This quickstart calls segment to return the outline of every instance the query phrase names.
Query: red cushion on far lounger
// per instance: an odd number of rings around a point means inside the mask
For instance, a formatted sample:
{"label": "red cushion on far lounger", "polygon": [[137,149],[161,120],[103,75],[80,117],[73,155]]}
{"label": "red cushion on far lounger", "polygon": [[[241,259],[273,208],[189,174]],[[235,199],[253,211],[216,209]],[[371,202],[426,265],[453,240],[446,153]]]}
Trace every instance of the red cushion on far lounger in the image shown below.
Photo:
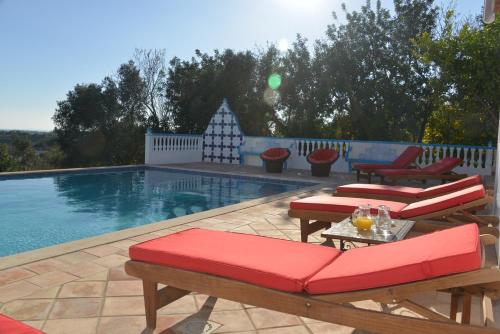
{"label": "red cushion on far lounger", "polygon": [[374,184],[347,184],[349,185],[338,186],[336,189],[337,193],[341,194],[344,193],[349,193],[370,194],[381,195],[398,196],[412,198],[417,198],[418,196],[425,189],[421,188],[398,186],[380,185]]}
{"label": "red cushion on far lounger", "polygon": [[5,334],[44,334],[43,332],[27,325],[19,321],[13,319],[4,315],[0,314],[0,333]]}
{"label": "red cushion on far lounger", "polygon": [[483,185],[478,185],[434,198],[423,200],[410,204],[399,212],[401,218],[410,218],[430,214],[439,211],[447,209],[467,203],[484,198],[486,195]]}
{"label": "red cushion on far lounger", "polygon": [[353,169],[357,169],[365,171],[373,170],[378,169],[388,169],[395,168],[393,169],[409,168],[410,164],[414,162],[423,151],[423,149],[419,147],[413,146],[408,146],[392,163],[386,164],[381,164],[359,163],[353,165]]}
{"label": "red cushion on far lounger", "polygon": [[481,265],[481,254],[478,228],[476,224],[465,225],[393,243],[351,249],[345,252],[334,261],[315,275],[307,282],[306,291],[312,294],[325,294],[359,290],[388,286],[423,280],[456,273],[460,273],[479,269]]}
{"label": "red cushion on far lounger", "polygon": [[352,214],[359,205],[363,205],[370,204],[372,208],[372,213],[376,214],[379,205],[387,205],[390,209],[391,218],[397,218],[401,210],[409,204],[399,202],[373,199],[350,197],[339,197],[323,195],[319,196],[314,196],[292,201],[290,204],[290,209],[308,210],[312,210]]}
{"label": "red cushion on far lounger", "polygon": [[245,234],[198,229],[190,229],[132,246],[129,250],[130,256],[133,260],[215,275],[237,280],[269,288],[292,292],[298,292],[303,291],[306,280],[336,258],[341,252],[333,248],[310,244]]}
{"label": "red cushion on far lounger", "polygon": [[437,196],[440,194],[443,194],[459,190],[476,185],[482,184],[481,177],[480,175],[475,175],[469,177],[452,182],[440,185],[427,188],[422,190],[418,197],[423,198],[427,198]]}

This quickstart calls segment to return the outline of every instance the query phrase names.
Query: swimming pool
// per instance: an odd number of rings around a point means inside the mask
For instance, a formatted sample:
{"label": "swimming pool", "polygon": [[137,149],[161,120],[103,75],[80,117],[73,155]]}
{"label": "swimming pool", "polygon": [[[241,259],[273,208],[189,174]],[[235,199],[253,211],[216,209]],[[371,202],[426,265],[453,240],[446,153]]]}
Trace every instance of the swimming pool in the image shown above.
{"label": "swimming pool", "polygon": [[0,177],[0,257],[30,250],[94,236],[233,204],[248,200],[294,190],[313,184],[277,180],[223,175],[219,174],[145,167],[128,169],[92,170],[84,172]]}

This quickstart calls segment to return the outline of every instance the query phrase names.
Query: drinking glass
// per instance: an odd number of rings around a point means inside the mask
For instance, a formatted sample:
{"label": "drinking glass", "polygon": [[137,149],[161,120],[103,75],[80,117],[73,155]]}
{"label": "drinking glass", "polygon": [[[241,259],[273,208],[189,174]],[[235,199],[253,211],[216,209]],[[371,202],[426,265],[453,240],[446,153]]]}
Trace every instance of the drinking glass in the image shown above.
{"label": "drinking glass", "polygon": [[378,208],[377,226],[381,231],[386,232],[390,231],[392,222],[389,212],[390,212],[390,208],[384,205],[380,205]]}

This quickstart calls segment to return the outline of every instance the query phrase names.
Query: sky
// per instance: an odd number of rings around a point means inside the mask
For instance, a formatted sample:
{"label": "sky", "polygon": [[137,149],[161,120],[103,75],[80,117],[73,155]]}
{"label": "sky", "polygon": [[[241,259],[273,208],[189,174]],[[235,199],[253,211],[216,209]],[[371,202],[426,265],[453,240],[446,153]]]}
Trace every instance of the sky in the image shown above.
{"label": "sky", "polygon": [[[65,99],[66,93],[79,83],[99,83],[106,76],[113,75],[121,64],[131,59],[136,48],[165,49],[168,60],[174,56],[188,60],[197,48],[206,53],[218,49],[253,50],[268,43],[275,43],[286,49],[286,41],[292,42],[298,33],[312,41],[323,37],[328,24],[333,22],[331,12],[337,12],[340,22],[344,21],[340,4],[346,1],[348,10],[358,10],[366,0],[152,0],[0,0],[0,129],[52,130],[54,126],[51,119],[58,101]],[[456,8],[461,15],[478,15],[481,11],[483,0],[454,0]],[[392,8],[392,0],[382,0],[383,7]]]}

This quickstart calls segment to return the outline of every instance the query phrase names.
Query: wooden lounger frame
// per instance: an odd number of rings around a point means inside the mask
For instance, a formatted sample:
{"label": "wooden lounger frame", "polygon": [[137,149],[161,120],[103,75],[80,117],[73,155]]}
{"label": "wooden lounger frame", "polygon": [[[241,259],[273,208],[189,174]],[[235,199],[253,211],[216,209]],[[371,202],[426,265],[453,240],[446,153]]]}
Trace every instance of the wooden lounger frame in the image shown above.
{"label": "wooden lounger frame", "polygon": [[[483,268],[475,271],[447,276],[428,280],[381,288],[322,295],[309,295],[305,293],[289,293],[212,275],[135,261],[128,261],[125,265],[125,269],[128,274],[142,279],[143,284],[147,327],[152,330],[156,327],[157,310],[190,293],[194,292],[287,313],[364,330],[377,333],[399,334],[404,333],[412,334],[421,333],[437,334],[446,333],[463,334],[467,333],[476,334],[500,333],[494,326],[494,319],[492,301],[500,298],[500,269],[496,267],[484,267],[485,258],[484,245],[496,242],[497,238],[490,236],[481,236],[483,247]],[[425,292],[437,291],[450,293],[450,316],[446,317],[424,306],[411,301],[412,296]],[[471,296],[479,296],[482,300],[482,326],[470,326]],[[396,304],[396,307],[384,307],[385,311],[373,311],[357,307],[351,303],[363,300],[372,300],[384,304]],[[404,307],[420,315],[423,319],[389,313],[397,307]],[[462,299],[462,315],[461,324],[457,323],[456,319],[460,298]],[[158,290],[158,283],[166,284],[164,288]]]}
{"label": "wooden lounger frame", "polygon": [[[494,216],[484,216],[474,215],[470,213],[471,208],[473,210],[491,203],[492,198],[486,195],[484,198],[470,202],[444,210],[434,212],[429,214],[407,218],[416,221],[429,220],[446,221],[450,223],[449,227],[472,222],[478,224],[480,228],[496,227],[498,224],[498,218]],[[290,209],[287,214],[291,217],[300,219],[301,241],[306,243],[309,235],[325,228],[329,228],[332,222],[339,222],[348,217],[352,214],[346,213],[335,212],[320,210],[312,210]],[[419,225],[418,223],[414,226],[413,230],[418,231]]]}

